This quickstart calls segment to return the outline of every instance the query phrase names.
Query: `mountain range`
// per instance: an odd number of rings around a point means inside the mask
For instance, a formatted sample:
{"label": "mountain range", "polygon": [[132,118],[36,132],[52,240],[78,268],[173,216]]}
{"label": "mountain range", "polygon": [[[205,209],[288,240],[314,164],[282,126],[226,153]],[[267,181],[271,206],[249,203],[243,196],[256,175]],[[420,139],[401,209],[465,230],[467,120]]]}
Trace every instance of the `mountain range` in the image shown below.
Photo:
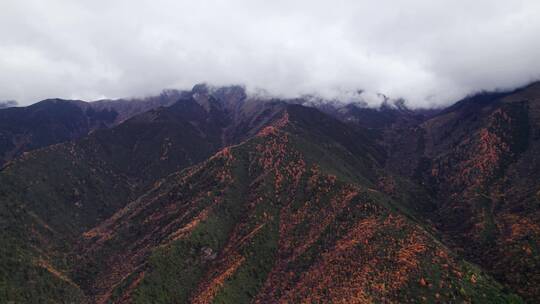
{"label": "mountain range", "polygon": [[213,87],[198,84],[190,91],[166,91],[157,97],[89,102],[51,99],[28,106],[0,108],[0,299],[7,303],[534,303],[540,299],[540,83],[535,83],[509,92],[486,92],[470,96],[444,109],[410,109],[401,101],[383,103],[379,108],[298,98],[293,100],[252,97],[241,86]]}

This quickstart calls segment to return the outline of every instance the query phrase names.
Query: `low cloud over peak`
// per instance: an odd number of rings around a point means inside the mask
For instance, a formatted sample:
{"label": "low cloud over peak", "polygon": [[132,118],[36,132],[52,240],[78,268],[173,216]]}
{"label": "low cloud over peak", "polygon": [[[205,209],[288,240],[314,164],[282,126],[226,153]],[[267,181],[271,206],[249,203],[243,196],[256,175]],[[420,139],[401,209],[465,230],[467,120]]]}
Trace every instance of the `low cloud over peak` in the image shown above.
{"label": "low cloud over peak", "polygon": [[338,98],[361,89],[364,96],[377,96],[378,92],[395,98],[403,97],[410,106],[444,105],[476,91],[513,88],[540,78],[540,2],[534,0],[522,1],[479,0],[475,1],[378,1],[376,5],[371,1],[252,1],[176,1],[170,0],[134,1],[3,0],[0,4],[0,100],[15,100],[27,104],[49,97],[92,99],[154,94],[165,88],[186,89],[202,81],[215,85],[244,84],[251,93],[263,90],[273,95],[292,97],[308,94],[331,98]]}

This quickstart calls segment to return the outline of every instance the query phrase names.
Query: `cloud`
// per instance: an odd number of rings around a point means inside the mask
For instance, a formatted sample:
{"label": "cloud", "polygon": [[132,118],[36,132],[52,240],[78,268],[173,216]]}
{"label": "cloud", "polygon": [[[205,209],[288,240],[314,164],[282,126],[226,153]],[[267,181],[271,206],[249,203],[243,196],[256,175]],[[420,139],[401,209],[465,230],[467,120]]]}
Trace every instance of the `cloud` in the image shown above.
{"label": "cloud", "polygon": [[50,97],[91,99],[136,96],[154,94],[165,88],[188,88],[201,81],[215,85],[244,84],[252,91],[263,89],[275,95],[290,97],[306,94],[316,94],[327,98],[340,97],[360,89],[369,97],[381,93],[393,97],[403,97],[412,106],[444,105],[476,91],[513,88],[540,78],[540,2],[533,0],[430,1],[426,0],[395,1],[381,0],[376,2],[356,0],[314,1],[210,0],[187,1],[167,0],[116,1],[50,0],[2,0],[0,4],[0,99],[14,99],[26,104]]}

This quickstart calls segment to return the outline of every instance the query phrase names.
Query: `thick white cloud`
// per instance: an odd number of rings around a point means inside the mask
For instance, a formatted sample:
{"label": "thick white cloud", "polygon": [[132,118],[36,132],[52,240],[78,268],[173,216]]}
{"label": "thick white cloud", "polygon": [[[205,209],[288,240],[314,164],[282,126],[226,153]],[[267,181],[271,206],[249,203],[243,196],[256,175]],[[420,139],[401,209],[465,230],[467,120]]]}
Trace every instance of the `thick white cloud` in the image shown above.
{"label": "thick white cloud", "polygon": [[0,5],[0,100],[14,99],[26,104],[50,97],[94,99],[104,97],[121,97],[154,94],[165,88],[188,88],[199,82],[207,82],[215,85],[244,84],[251,90],[264,89],[270,93],[289,97],[301,94],[319,94],[326,97],[338,96],[361,89],[369,96],[379,92],[394,97],[404,97],[410,105],[421,106],[446,104],[474,91],[512,88],[540,78],[540,2],[536,0],[500,0],[450,1],[424,0],[396,1],[382,0],[377,1],[345,0],[321,1],[204,0],[190,1],[166,0],[1,0]]}

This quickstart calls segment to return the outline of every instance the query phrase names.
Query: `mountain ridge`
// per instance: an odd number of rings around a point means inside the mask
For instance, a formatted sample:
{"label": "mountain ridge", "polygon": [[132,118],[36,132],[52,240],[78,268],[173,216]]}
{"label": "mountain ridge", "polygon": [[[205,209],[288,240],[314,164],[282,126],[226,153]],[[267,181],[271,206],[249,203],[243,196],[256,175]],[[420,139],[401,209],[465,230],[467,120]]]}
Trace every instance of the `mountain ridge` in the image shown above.
{"label": "mountain ridge", "polygon": [[[213,88],[198,85],[166,107],[157,107],[131,117],[115,126],[99,129],[77,139],[32,150],[9,162],[0,173],[0,248],[0,279],[3,283],[0,294],[18,301],[42,301],[103,303],[190,302],[194,303],[287,302],[480,302],[521,303],[520,297],[531,302],[538,298],[538,211],[539,169],[540,93],[536,84],[514,92],[471,97],[446,110],[417,112],[400,107],[383,107],[377,110],[327,104],[309,108],[296,101],[250,99],[241,87]],[[23,276],[34,278],[25,283]]]}

